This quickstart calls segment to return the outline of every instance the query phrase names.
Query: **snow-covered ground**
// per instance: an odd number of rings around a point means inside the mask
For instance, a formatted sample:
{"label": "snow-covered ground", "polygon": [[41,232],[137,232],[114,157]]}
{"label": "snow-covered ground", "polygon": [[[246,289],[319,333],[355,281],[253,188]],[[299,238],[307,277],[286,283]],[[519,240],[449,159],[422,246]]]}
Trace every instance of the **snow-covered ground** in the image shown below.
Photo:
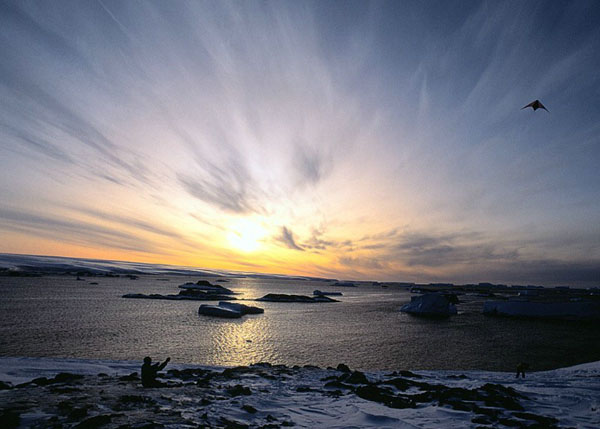
{"label": "snow-covered ground", "polygon": [[0,358],[0,427],[113,427],[283,427],[288,426],[320,428],[387,427],[509,427],[563,427],[600,428],[600,362],[543,372],[528,373],[525,379],[516,379],[513,373],[473,371],[355,372],[341,366],[336,369],[321,369],[314,367],[289,367],[264,364],[236,368],[204,367],[171,363],[166,369],[163,378],[171,387],[148,389],[142,387],[138,376],[141,362],[67,359]]}

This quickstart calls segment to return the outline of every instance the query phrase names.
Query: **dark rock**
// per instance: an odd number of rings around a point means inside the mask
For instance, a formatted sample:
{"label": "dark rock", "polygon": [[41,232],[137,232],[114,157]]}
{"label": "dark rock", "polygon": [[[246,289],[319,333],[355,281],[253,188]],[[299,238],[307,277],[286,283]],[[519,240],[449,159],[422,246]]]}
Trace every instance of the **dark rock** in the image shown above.
{"label": "dark rock", "polygon": [[232,420],[222,417],[218,420],[221,426],[222,424],[225,429],[245,429],[249,428],[249,426],[243,423],[237,422],[239,421]]}
{"label": "dark rock", "polygon": [[243,405],[241,408],[245,411],[249,413],[254,414],[257,412],[257,409],[249,405]]}
{"label": "dark rock", "polygon": [[203,291],[190,292],[181,291],[180,294],[176,295],[149,294],[149,295],[138,293],[131,293],[122,295],[123,298],[148,299],[173,300],[182,300],[205,301],[219,301],[236,300],[234,296],[211,293]]}
{"label": "dark rock", "polygon": [[6,429],[10,429],[17,428],[20,424],[21,419],[19,413],[14,410],[6,409],[0,412],[0,427]]}
{"label": "dark rock", "polygon": [[143,422],[145,423],[133,424],[127,424],[121,425],[116,429],[158,429],[166,427],[162,424],[154,422],[148,423]]}
{"label": "dark rock", "polygon": [[55,387],[51,387],[53,393],[66,394],[73,393],[77,393],[82,391],[82,389],[80,388],[68,386],[62,386],[58,387],[54,386]]}
{"label": "dark rock", "polygon": [[526,412],[514,412],[514,416],[524,420],[528,420],[536,422],[541,427],[548,428],[557,426],[559,422],[556,418],[542,416]]}
{"label": "dark rock", "polygon": [[318,370],[321,369],[317,366],[313,365],[304,365],[303,368],[305,369],[314,370]]}
{"label": "dark rock", "polygon": [[53,377],[55,378],[50,380],[51,383],[65,383],[72,382],[76,380],[79,380],[85,378],[81,375],[68,373],[60,373]]}
{"label": "dark rock", "polygon": [[135,372],[125,376],[119,377],[119,381],[138,381],[139,379],[137,372]]}
{"label": "dark rock", "polygon": [[488,406],[504,408],[504,409],[511,410],[523,411],[523,408],[517,399],[524,397],[512,388],[496,384],[487,383],[478,390],[482,393],[484,403]]}
{"label": "dark rock", "polygon": [[72,402],[67,400],[63,401],[62,401],[57,404],[57,407],[60,413],[62,414],[70,412],[73,408],[74,406]]}
{"label": "dark rock", "polygon": [[305,303],[311,303],[334,302],[340,302],[334,299],[324,296],[316,296],[312,297],[301,295],[277,294],[270,293],[262,297],[257,299],[257,301],[280,302]]}
{"label": "dark rock", "polygon": [[464,402],[460,400],[451,399],[447,399],[447,400],[443,402],[447,405],[449,405],[454,409],[458,411],[462,411],[469,412],[476,410],[478,408],[472,403],[468,402]]}
{"label": "dark rock", "polygon": [[327,382],[324,386],[325,388],[330,389],[334,388],[337,389],[352,389],[352,386],[345,384],[338,380],[334,380]]}
{"label": "dark rock", "polygon": [[44,427],[51,429],[62,429],[64,425],[60,424],[59,420],[57,416],[52,416],[45,421],[45,423]]}
{"label": "dark rock", "polygon": [[33,379],[30,384],[34,384],[40,386],[45,386],[49,384],[50,384],[50,380],[45,377],[38,377],[40,378]]}
{"label": "dark rock", "polygon": [[501,415],[502,411],[498,409],[484,407],[480,407],[474,404],[472,404],[472,408],[473,412],[487,416],[493,419],[493,420],[497,420],[500,415]]}
{"label": "dark rock", "polygon": [[252,368],[245,366],[237,366],[239,367],[227,368],[220,374],[224,377],[230,379],[238,378],[240,375],[245,373],[252,372]]}
{"label": "dark rock", "polygon": [[472,423],[489,425],[493,424],[493,421],[486,417],[482,416],[478,416],[471,419],[471,421]]}
{"label": "dark rock", "polygon": [[498,421],[498,423],[508,427],[523,427],[522,422],[508,418],[499,418]]}
{"label": "dark rock", "polygon": [[415,383],[410,380],[407,380],[403,378],[395,378],[393,379],[384,381],[383,384],[387,384],[392,385],[398,389],[403,391],[408,389],[411,387],[415,386]]}
{"label": "dark rock", "polygon": [[196,385],[199,387],[210,387],[211,382],[210,384],[211,377],[205,377],[201,378],[196,381]]}
{"label": "dark rock", "polygon": [[351,384],[368,384],[369,380],[366,378],[365,374],[359,371],[354,371],[352,374],[340,377],[341,381]]}
{"label": "dark rock", "polygon": [[138,395],[123,395],[118,398],[118,402],[122,404],[138,404],[142,403],[151,404],[155,403],[155,402],[152,398],[144,396]]}
{"label": "dark rock", "polygon": [[360,386],[354,391],[358,396],[364,399],[376,402],[381,403],[391,408],[415,408],[415,403],[410,398],[398,396],[395,395],[387,389],[379,387],[373,384],[365,386]]}
{"label": "dark rock", "polygon": [[0,390],[7,390],[12,388],[12,385],[5,383],[1,381],[0,382]]}
{"label": "dark rock", "polygon": [[[271,363],[267,362],[257,362],[259,363],[252,364],[251,367],[256,367],[271,368],[273,365]],[[281,368],[281,366],[285,367],[285,365],[279,365]]]}
{"label": "dark rock", "polygon": [[336,369],[343,372],[349,373],[351,372],[350,368],[346,365],[342,363],[339,363]]}
{"label": "dark rock", "polygon": [[300,393],[311,392],[319,392],[319,390],[306,386],[301,386],[297,387],[296,391]]}
{"label": "dark rock", "polygon": [[230,396],[234,397],[238,396],[243,395],[247,396],[252,394],[251,390],[247,387],[238,384],[233,387],[226,389],[226,391]]}
{"label": "dark rock", "polygon": [[173,378],[178,378],[184,381],[195,380],[202,378],[209,378],[210,372],[198,368],[193,369],[186,369],[182,370],[172,369],[167,371],[168,375]]}
{"label": "dark rock", "polygon": [[92,429],[100,427],[105,425],[111,422],[112,415],[98,415],[84,420],[74,427],[77,429]]}
{"label": "dark rock", "polygon": [[68,414],[68,418],[72,419],[73,420],[79,420],[87,416],[88,414],[88,407],[82,407],[80,408],[75,408],[69,413]]}
{"label": "dark rock", "polygon": [[399,370],[399,375],[403,377],[419,378],[423,378],[421,376],[410,371],[406,370],[401,370],[400,372]]}
{"label": "dark rock", "polygon": [[323,392],[323,396],[326,396],[334,398],[338,398],[344,395],[344,394],[342,391],[338,390],[330,390],[332,391],[327,391]]}
{"label": "dark rock", "polygon": [[338,380],[339,378],[338,376],[332,375],[330,376],[328,376],[321,379],[321,381]]}

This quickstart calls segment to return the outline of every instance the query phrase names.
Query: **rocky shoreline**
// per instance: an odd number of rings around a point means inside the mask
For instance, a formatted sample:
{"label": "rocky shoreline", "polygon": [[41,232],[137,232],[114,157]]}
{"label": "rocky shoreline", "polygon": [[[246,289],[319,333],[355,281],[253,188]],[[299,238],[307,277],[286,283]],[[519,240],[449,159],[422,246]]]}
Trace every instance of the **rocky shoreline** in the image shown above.
{"label": "rocky shoreline", "polygon": [[[515,381],[514,375],[505,373],[446,373],[399,371],[383,373],[366,373],[352,370],[345,365],[324,369],[312,366],[292,367],[265,363],[229,368],[179,366],[166,371],[162,378],[169,386],[162,388],[142,388],[138,371],[127,372],[136,365],[132,363],[117,370],[109,367],[103,372],[92,374],[89,368],[84,371],[51,373],[41,371],[40,376],[21,383],[4,379],[0,385],[0,426],[4,428],[29,427],[68,427],[79,428],[104,427],[137,428],[188,427],[242,428],[251,427],[276,428],[293,426],[304,427],[401,427],[405,424],[425,426],[446,425],[532,427],[559,427],[566,424],[586,427],[599,417],[592,402],[587,413],[580,407],[587,399],[586,394],[594,395],[598,392],[584,383],[580,386],[573,386],[573,373],[563,372],[564,386],[554,386],[554,390],[564,388],[563,394],[578,396],[580,415],[563,415],[569,410],[551,402],[559,400],[555,392],[545,392],[543,383],[557,382],[555,371],[529,374],[531,380]],[[595,365],[591,375],[596,378],[600,372],[600,365]],[[14,364],[0,358],[4,370]]]}

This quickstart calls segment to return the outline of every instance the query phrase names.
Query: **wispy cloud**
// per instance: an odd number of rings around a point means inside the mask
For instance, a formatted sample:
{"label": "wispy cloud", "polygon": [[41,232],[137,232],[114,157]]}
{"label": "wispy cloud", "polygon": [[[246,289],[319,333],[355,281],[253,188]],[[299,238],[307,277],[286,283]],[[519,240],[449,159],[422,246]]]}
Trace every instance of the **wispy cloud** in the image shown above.
{"label": "wispy cloud", "polygon": [[303,251],[304,249],[297,244],[294,238],[294,233],[290,230],[285,226],[284,225],[281,229],[281,234],[278,239],[281,242],[287,247],[291,249],[296,250]]}
{"label": "wispy cloud", "polygon": [[97,246],[149,253],[160,253],[160,249],[153,243],[135,234],[129,233],[119,229],[104,227],[96,223],[81,221],[63,216],[57,217],[36,213],[30,210],[26,212],[4,208],[0,208],[0,219],[2,219],[2,229],[7,230],[20,231],[37,236],[93,247]]}
{"label": "wispy cloud", "polygon": [[242,164],[234,160],[231,164],[222,168],[214,164],[209,164],[207,169],[200,172],[201,177],[179,173],[178,178],[179,182],[190,195],[200,200],[213,205],[227,212],[242,214],[261,211],[261,207],[258,204],[254,195],[253,182],[248,173],[245,169]]}
{"label": "wispy cloud", "polygon": [[307,145],[306,142],[295,144],[294,158],[293,162],[298,173],[300,185],[304,184],[315,185],[326,175],[328,170],[333,166],[329,165],[327,157],[320,153],[320,152],[317,148]]}
{"label": "wispy cloud", "polygon": [[[3,47],[0,65],[0,207],[5,229],[48,238],[58,243],[72,241],[116,249],[134,248],[194,258],[194,243],[215,242],[214,262],[290,270],[360,276],[462,278],[494,272],[509,278],[511,272],[539,278],[545,266],[558,277],[594,275],[587,267],[600,258],[600,249],[594,243],[600,218],[596,165],[600,150],[597,120],[600,110],[597,94],[600,44],[600,9],[592,2],[551,3],[510,1],[499,3],[349,3],[343,10],[305,2],[134,3],[102,1],[72,4],[5,1],[0,6],[0,41]],[[233,223],[241,218],[268,225],[270,238],[261,244],[280,253],[241,255],[225,239]],[[524,113],[519,108],[537,97],[552,107],[551,114]],[[320,261],[321,265],[288,266],[290,254],[281,247],[298,251],[293,258]],[[46,197],[49,209],[32,208],[31,203]],[[168,223],[181,218],[181,226]]]}
{"label": "wispy cloud", "polygon": [[381,270],[387,267],[388,264],[379,260],[375,258],[367,258],[358,257],[344,256],[339,259],[339,262],[344,265],[354,268],[365,268],[371,270]]}

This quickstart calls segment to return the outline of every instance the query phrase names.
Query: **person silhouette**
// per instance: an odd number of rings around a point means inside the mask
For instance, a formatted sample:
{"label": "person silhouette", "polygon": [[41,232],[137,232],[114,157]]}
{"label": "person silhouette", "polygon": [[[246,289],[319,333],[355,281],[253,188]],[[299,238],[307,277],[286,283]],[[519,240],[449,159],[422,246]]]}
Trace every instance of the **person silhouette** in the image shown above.
{"label": "person silhouette", "polygon": [[526,363],[521,362],[517,364],[517,367],[516,378],[519,378],[519,375],[522,375],[522,378],[525,378],[525,370],[529,368],[529,365]]}
{"label": "person silhouette", "polygon": [[167,365],[170,360],[169,356],[163,363],[159,364],[152,364],[152,359],[148,356],[144,358],[144,362],[141,369],[141,375],[142,383],[143,387],[164,387],[168,384],[160,382],[156,379],[157,373],[163,369]]}

